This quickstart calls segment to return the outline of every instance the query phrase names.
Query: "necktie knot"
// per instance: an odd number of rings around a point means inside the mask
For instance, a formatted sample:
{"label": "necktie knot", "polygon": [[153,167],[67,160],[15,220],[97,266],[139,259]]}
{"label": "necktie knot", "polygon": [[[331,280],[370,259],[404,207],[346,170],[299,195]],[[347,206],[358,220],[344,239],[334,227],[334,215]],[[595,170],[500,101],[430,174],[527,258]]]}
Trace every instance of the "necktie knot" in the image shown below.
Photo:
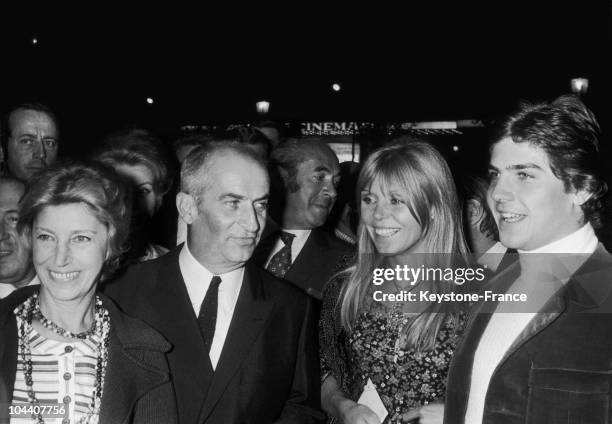
{"label": "necktie knot", "polygon": [[295,235],[284,231],[280,232],[280,238],[285,245],[271,258],[267,268],[268,271],[277,277],[283,278],[291,266],[292,261],[291,254],[291,244]]}
{"label": "necktie knot", "polygon": [[280,235],[281,240],[282,240],[285,245],[286,246],[291,247],[292,242],[295,237],[295,235],[284,231],[282,231]]}
{"label": "necktie knot", "polygon": [[[220,277],[215,275],[211,280],[210,287],[218,287],[221,283],[222,281]],[[209,289],[210,291],[210,288]]]}

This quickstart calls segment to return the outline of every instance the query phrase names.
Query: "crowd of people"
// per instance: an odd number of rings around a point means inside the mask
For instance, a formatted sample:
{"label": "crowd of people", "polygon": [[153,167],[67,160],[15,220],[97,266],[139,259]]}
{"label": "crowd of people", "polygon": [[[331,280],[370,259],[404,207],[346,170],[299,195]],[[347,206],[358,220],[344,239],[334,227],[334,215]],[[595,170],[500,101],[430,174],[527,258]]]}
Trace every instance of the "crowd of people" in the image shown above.
{"label": "crowd of people", "polygon": [[[430,142],[409,137],[394,139],[367,155],[361,164],[340,162],[325,140],[282,139],[275,128],[243,128],[221,134],[191,135],[177,139],[170,150],[148,130],[132,129],[109,135],[87,161],[64,160],[58,154],[61,141],[56,114],[43,104],[23,104],[8,112],[3,123],[0,187],[0,422],[75,423],[344,423],[348,424],[417,423],[508,423],[611,422],[609,411],[612,368],[612,257],[598,240],[605,186],[597,120],[578,97],[564,95],[550,102],[524,103],[501,123],[491,141],[488,174],[456,182],[445,159]],[[426,276],[425,270],[454,270],[458,268],[484,271],[477,284]],[[525,296],[529,301],[517,307],[483,293]],[[410,268],[424,272],[411,280],[391,271]],[[457,293],[474,295],[471,302],[440,301]]]}

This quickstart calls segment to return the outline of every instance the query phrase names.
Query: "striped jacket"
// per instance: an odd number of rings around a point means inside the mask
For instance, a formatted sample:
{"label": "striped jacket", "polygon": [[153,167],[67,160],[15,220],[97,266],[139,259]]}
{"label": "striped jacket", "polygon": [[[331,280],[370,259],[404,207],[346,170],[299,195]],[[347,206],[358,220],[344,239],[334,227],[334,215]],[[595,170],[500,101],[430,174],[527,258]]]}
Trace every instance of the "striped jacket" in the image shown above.
{"label": "striped jacket", "polygon": [[[166,355],[171,346],[159,333],[141,321],[122,314],[111,300],[100,294],[104,306],[109,312],[111,323],[108,364],[106,371],[104,392],[100,412],[100,424],[130,423],[135,424],[172,424],[177,422],[177,412],[174,391],[170,378]],[[29,296],[37,290],[38,286],[28,286],[15,291],[7,298],[0,300],[0,423],[9,423],[8,407],[11,403],[16,374],[18,345],[16,319],[13,310]]]}

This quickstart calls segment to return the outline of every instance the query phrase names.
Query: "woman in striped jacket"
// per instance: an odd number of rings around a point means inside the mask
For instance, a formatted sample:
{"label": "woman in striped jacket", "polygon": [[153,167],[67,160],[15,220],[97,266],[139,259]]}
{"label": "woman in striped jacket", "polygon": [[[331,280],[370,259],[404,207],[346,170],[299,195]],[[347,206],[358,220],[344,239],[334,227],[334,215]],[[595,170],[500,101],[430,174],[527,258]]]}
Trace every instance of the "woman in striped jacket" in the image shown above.
{"label": "woman in striped jacket", "polygon": [[32,243],[32,259],[41,285],[22,288],[0,302],[0,422],[21,422],[24,418],[39,423],[175,423],[177,417],[174,395],[165,354],[172,347],[160,334],[142,322],[124,315],[110,300],[97,293],[98,282],[112,273],[124,246],[130,210],[126,194],[113,171],[100,165],[71,164],[47,169],[36,177],[21,202],[18,229]]}

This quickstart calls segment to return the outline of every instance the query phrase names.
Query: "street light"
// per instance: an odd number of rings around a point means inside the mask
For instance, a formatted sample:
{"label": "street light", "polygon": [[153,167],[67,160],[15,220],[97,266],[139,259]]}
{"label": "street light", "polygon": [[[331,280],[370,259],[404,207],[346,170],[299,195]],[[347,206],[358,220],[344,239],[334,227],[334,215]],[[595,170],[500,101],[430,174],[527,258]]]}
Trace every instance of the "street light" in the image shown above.
{"label": "street light", "polygon": [[571,89],[573,93],[580,96],[586,93],[588,89],[589,85],[589,80],[586,78],[575,78],[571,79]]}
{"label": "street light", "polygon": [[264,100],[256,102],[256,109],[259,114],[267,114],[269,110],[270,104],[270,102]]}

